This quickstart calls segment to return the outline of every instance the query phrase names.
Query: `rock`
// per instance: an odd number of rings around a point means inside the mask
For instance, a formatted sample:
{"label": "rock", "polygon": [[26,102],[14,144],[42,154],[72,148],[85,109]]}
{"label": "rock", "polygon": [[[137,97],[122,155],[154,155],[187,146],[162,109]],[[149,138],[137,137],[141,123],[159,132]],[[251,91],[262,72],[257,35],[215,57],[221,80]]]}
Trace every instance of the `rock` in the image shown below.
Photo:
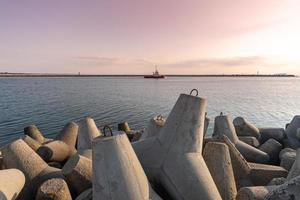
{"label": "rock", "polygon": [[278,164],[279,162],[279,154],[282,149],[282,145],[277,141],[276,140],[271,138],[271,139],[268,140],[259,147],[260,150],[267,153],[269,155],[270,159],[270,163],[273,164]]}
{"label": "rock", "polygon": [[4,163],[7,168],[14,168],[18,169],[24,173],[25,177],[25,185],[20,195],[20,199],[25,200],[30,200],[34,199],[34,196],[37,190],[41,183],[48,179],[53,178],[63,178],[63,176],[59,170],[48,166],[37,154],[37,153],[32,150],[22,139],[19,139],[7,145],[2,148],[3,159]]}
{"label": "rock", "polygon": [[226,144],[218,142],[210,142],[204,147],[203,157],[212,177],[214,181],[223,200],[235,200],[237,192],[233,171],[231,160],[228,148]]}
{"label": "rock", "polygon": [[103,134],[98,130],[98,129],[93,119],[89,117],[86,118],[82,120],[78,123],[79,127],[77,143],[77,150],[79,151],[83,151],[87,149],[91,149],[92,148],[91,144],[93,139],[101,135]]}
{"label": "rock", "polygon": [[286,138],[286,134],[284,129],[280,128],[261,128],[259,129],[260,133],[261,136],[259,141],[261,142],[259,143],[263,143],[270,139],[274,139],[281,143],[282,143],[285,138]]}
{"label": "rock", "polygon": [[134,149],[151,183],[159,183],[170,195],[173,200],[192,200],[197,199],[216,200],[221,199],[220,195],[201,154],[202,153],[203,137],[205,115],[206,99],[196,97],[189,95],[181,94],[175,105],[171,111],[163,127],[156,136],[152,137],[133,143]]}
{"label": "rock", "polygon": [[144,139],[149,138],[154,136],[158,136],[157,135],[163,126],[164,126],[166,119],[160,115],[157,116],[151,119],[150,120],[147,127],[141,137],[141,139]]}
{"label": "rock", "polygon": [[259,129],[249,122],[245,120],[245,119],[241,117],[238,117],[234,119],[233,122],[236,132],[238,136],[251,136],[256,138],[257,139],[261,138],[260,137]]}
{"label": "rock", "polygon": [[72,200],[72,199],[68,186],[64,180],[65,179],[54,178],[46,181],[40,186],[37,192],[37,194],[35,199],[38,200]]}
{"label": "rock", "polygon": [[215,124],[214,128],[213,137],[222,137],[222,135],[226,135],[239,151],[248,162],[264,163],[265,164],[269,163],[269,158],[268,154],[262,151],[239,140],[239,138],[238,138],[233,124],[232,121],[229,116],[224,115],[220,114],[222,115],[216,117],[215,120]]}
{"label": "rock", "polygon": [[68,158],[76,153],[76,150],[65,143],[61,141],[57,140],[56,140],[49,143],[43,145],[37,150],[38,156],[39,154],[41,158],[47,162],[65,162]]}
{"label": "rock", "polygon": [[92,187],[92,161],[86,157],[76,154],[72,156],[68,159],[62,170],[63,175],[66,177],[66,180],[71,190],[73,194],[74,192],[74,196],[78,196],[81,193],[87,189]]}
{"label": "rock", "polygon": [[40,143],[29,136],[27,135],[25,135],[21,137],[24,141],[25,142],[26,142],[29,147],[31,147],[36,153],[37,149],[41,146],[41,143]]}
{"label": "rock", "polygon": [[254,147],[257,148],[260,146],[260,142],[254,137],[250,136],[240,136],[238,137],[240,141],[245,142],[245,143]]}
{"label": "rock", "polygon": [[140,199],[146,200],[151,199],[156,200],[160,200],[161,198],[153,192],[145,174],[139,162],[125,133],[112,136],[100,136],[94,139],[92,147],[93,151],[93,200],[142,200]]}
{"label": "rock", "polygon": [[3,200],[12,200],[16,199],[23,188],[23,187],[25,183],[25,177],[23,173],[20,170],[16,169],[7,169],[5,170],[0,170],[0,199]]}
{"label": "rock", "polygon": [[72,148],[75,148],[76,146],[78,132],[78,128],[79,128],[77,124],[73,122],[68,122],[63,129],[55,138],[55,140],[58,140],[63,142],[68,145]]}
{"label": "rock", "polygon": [[24,128],[24,134],[29,136],[35,140],[42,144],[43,142],[44,144],[45,139],[43,135],[35,125],[31,125],[29,126]]}

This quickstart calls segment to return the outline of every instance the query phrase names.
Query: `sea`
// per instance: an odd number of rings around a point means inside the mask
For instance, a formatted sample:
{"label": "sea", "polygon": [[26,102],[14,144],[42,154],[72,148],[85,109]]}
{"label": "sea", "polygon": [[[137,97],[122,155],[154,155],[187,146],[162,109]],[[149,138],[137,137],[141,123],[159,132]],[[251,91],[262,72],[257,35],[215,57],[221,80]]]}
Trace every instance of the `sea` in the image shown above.
{"label": "sea", "polygon": [[207,99],[207,113],[211,121],[208,131],[207,136],[212,135],[214,118],[222,112],[233,119],[238,116],[243,117],[258,127],[280,127],[284,128],[286,123],[290,122],[294,115],[300,114],[300,79],[296,77],[168,77],[164,79],[145,79],[141,77],[0,77],[0,146],[10,142],[22,136],[24,127],[33,124],[37,125],[45,136],[52,138],[62,129],[65,124],[71,121],[77,121],[91,115],[99,128],[108,125],[115,129],[120,122],[127,121],[133,130],[143,130],[151,118],[157,115],[167,116],[181,93],[189,94],[192,89],[197,89],[200,97]]}

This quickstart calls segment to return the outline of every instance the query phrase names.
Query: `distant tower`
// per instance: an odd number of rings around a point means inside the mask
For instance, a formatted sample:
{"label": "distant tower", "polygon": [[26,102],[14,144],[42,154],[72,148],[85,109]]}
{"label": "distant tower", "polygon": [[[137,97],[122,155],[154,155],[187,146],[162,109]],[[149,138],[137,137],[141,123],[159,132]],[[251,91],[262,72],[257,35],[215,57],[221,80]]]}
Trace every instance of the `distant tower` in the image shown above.
{"label": "distant tower", "polygon": [[80,72],[78,72],[78,76],[80,76]]}
{"label": "distant tower", "polygon": [[257,72],[257,75],[259,75],[259,69]]}

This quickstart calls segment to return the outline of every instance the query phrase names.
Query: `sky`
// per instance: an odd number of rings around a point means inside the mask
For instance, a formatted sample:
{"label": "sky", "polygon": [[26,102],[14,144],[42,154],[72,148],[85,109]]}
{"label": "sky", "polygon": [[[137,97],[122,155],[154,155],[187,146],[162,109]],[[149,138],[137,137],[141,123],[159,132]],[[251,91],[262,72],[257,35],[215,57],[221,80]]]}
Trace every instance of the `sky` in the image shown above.
{"label": "sky", "polygon": [[64,73],[99,74],[147,74],[152,72],[157,64],[160,72],[164,74],[234,74],[263,74],[286,73],[300,75],[300,0],[294,0],[127,0],[28,0],[24,1],[14,0],[0,0],[0,72]]}

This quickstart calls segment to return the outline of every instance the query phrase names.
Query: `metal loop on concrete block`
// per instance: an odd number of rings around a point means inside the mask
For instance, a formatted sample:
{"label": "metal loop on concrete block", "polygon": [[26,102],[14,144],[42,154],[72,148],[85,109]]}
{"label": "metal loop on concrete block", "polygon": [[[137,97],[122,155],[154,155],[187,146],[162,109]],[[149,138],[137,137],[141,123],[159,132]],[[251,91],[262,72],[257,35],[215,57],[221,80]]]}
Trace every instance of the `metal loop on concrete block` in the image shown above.
{"label": "metal loop on concrete block", "polygon": [[194,91],[196,92],[196,94],[195,96],[198,96],[198,90],[196,89],[192,89],[190,93],[191,96]]}
{"label": "metal loop on concrete block", "polygon": [[106,136],[106,130],[107,128],[110,132],[111,136],[113,136],[112,130],[110,126],[106,125],[103,127],[103,134],[106,138],[107,134]]}

